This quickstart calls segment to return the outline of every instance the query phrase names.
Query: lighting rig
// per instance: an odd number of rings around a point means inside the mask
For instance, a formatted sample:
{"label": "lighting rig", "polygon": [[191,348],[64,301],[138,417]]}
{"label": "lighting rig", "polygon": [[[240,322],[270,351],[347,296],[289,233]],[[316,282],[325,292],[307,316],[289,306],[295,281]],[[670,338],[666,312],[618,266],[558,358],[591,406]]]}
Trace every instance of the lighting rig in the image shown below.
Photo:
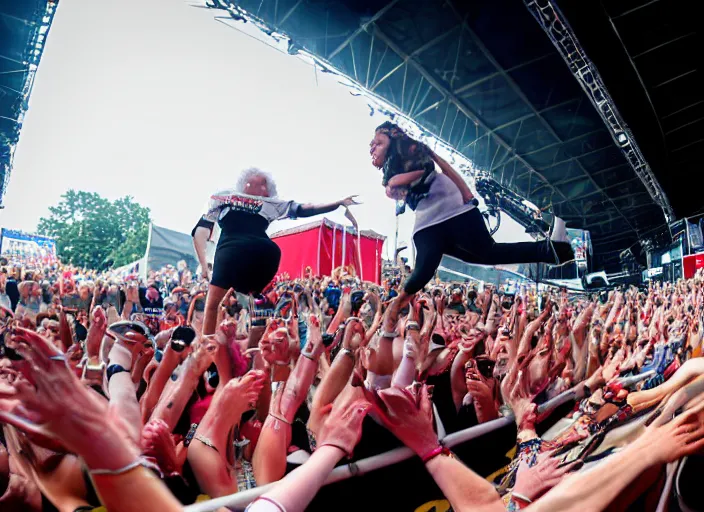
{"label": "lighting rig", "polygon": [[487,209],[483,214],[491,233],[494,234],[500,227],[502,210],[524,227],[527,233],[534,237],[543,236],[550,230],[550,224],[543,219],[541,211],[531,205],[516,193],[498,183],[489,173],[479,172],[475,177],[475,186],[479,195],[484,199]]}

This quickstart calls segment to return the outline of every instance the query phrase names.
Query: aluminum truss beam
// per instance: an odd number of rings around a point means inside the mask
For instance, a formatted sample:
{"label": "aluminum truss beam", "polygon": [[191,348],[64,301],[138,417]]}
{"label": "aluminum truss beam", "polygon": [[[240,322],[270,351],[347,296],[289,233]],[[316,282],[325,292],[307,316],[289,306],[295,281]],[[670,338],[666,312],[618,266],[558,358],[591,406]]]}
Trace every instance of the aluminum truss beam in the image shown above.
{"label": "aluminum truss beam", "polygon": [[[372,33],[382,41],[404,61],[415,68],[425,79],[428,83],[442,94],[447,100],[455,105],[459,111],[487,132],[487,136],[493,138],[498,145],[511,154],[531,172],[531,176],[535,175],[538,179],[546,184],[554,194],[566,199],[563,193],[551,185],[547,179],[533,168],[526,160],[516,153],[515,149],[497,134],[492,132],[491,128],[480,118],[454,93],[437,79],[415,58],[405,52],[388,36],[380,29],[378,25],[371,24]],[[574,210],[574,206],[570,203],[567,204]]]}
{"label": "aluminum truss beam", "polygon": [[675,215],[670,203],[639,148],[630,130],[619,113],[604,84],[597,70],[584,51],[562,13],[552,0],[523,0],[526,6],[562,56],[574,76],[602,118],[612,137],[637,175],[643,183],[651,198],[663,211],[666,223],[674,220]]}

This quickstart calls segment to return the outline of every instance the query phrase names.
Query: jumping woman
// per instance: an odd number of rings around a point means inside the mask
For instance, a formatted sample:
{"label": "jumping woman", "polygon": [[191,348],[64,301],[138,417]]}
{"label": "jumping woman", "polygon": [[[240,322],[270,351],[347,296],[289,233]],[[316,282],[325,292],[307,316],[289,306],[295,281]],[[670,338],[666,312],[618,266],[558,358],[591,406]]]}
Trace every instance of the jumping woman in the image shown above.
{"label": "jumping woman", "polygon": [[[403,200],[416,214],[413,236],[417,256],[414,269],[397,298],[391,306],[387,318],[392,319],[407,305],[413,295],[422,289],[433,277],[442,259],[445,254],[469,263],[488,265],[516,263],[537,263],[560,264],[574,259],[573,251],[566,239],[564,222],[556,217],[553,227],[552,240],[511,243],[498,243],[493,240],[477,207],[478,203],[462,177],[445,161],[424,144],[414,140],[396,125],[387,121],[376,129],[370,148],[373,165],[383,171],[382,185],[386,187],[387,196],[396,200]],[[436,171],[437,164],[441,172]]]}

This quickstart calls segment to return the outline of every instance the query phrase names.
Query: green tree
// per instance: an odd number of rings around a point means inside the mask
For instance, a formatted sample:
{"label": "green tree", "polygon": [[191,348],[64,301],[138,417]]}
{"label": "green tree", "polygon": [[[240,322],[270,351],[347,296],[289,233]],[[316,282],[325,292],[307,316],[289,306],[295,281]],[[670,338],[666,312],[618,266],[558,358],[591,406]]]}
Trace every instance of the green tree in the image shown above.
{"label": "green tree", "polygon": [[50,215],[40,219],[37,232],[56,238],[58,255],[62,261],[83,267],[100,270],[115,266],[125,265],[143,256],[146,250],[151,211],[137,203],[129,195],[112,202],[96,193],[82,191],[68,190],[57,205],[49,208]]}

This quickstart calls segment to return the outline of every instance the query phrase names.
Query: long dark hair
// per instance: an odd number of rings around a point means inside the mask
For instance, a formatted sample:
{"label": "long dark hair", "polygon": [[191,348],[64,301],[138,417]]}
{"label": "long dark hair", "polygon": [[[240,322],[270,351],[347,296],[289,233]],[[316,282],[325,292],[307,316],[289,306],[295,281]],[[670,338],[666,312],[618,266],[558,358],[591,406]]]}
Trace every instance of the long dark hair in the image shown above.
{"label": "long dark hair", "polygon": [[431,156],[431,150],[423,143],[415,140],[410,137],[397,125],[388,120],[376,128],[375,132],[384,134],[388,136],[390,140],[390,144],[386,154],[382,169],[383,171],[383,178],[382,183],[385,187],[393,176],[419,170],[434,170],[434,165]]}

